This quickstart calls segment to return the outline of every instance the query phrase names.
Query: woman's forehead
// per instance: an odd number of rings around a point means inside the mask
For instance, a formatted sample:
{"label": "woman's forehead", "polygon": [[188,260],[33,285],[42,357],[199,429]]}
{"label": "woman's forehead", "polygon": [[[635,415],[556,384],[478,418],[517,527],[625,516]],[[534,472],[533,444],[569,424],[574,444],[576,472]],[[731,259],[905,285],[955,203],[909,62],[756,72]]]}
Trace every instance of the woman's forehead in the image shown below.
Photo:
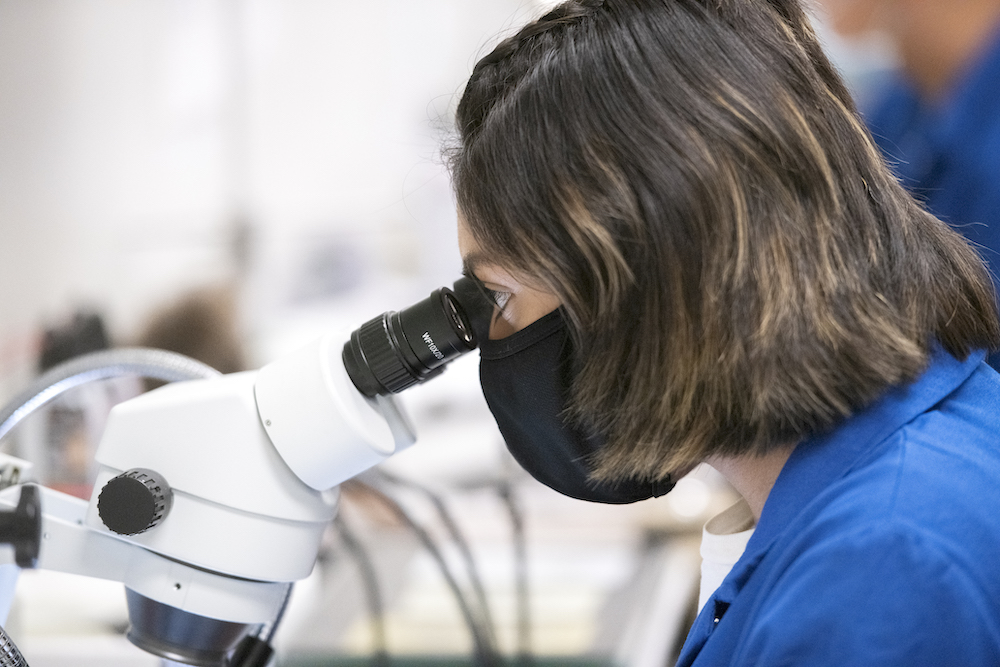
{"label": "woman's forehead", "polygon": [[496,269],[500,268],[496,254],[490,252],[482,247],[473,235],[463,215],[459,211],[457,228],[458,244],[463,264],[463,272],[468,275],[485,268]]}
{"label": "woman's forehead", "polygon": [[479,244],[475,239],[470,231],[464,215],[463,215],[460,209],[457,216],[457,233],[459,249],[464,261],[467,256],[473,253],[480,252]]}

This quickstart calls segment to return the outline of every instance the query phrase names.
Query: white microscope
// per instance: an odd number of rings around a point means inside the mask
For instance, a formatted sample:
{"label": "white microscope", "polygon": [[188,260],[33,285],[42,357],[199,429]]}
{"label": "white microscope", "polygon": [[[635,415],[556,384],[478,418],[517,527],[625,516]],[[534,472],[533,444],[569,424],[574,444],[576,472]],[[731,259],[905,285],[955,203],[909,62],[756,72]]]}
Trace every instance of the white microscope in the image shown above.
{"label": "white microscope", "polygon": [[[176,381],[114,407],[95,456],[100,470],[89,502],[23,480],[28,463],[8,456],[0,462],[0,472],[7,481],[0,502],[0,522],[0,556],[0,569],[17,572],[16,566],[35,567],[119,581],[125,585],[132,643],[156,655],[192,666],[264,666],[272,651],[259,631],[279,618],[293,582],[310,575],[325,528],[338,509],[338,485],[415,442],[414,430],[392,394],[439,374],[450,360],[476,347],[476,337],[491,309],[470,279],[463,279],[403,311],[383,313],[346,337],[328,336],[257,371],[223,375],[179,355],[151,350],[119,350],[90,355],[52,369],[0,413],[0,437],[30,412],[68,388],[93,379],[129,373]],[[26,664],[0,628],[0,667]],[[0,618],[4,618],[14,590],[11,582],[0,593]]]}

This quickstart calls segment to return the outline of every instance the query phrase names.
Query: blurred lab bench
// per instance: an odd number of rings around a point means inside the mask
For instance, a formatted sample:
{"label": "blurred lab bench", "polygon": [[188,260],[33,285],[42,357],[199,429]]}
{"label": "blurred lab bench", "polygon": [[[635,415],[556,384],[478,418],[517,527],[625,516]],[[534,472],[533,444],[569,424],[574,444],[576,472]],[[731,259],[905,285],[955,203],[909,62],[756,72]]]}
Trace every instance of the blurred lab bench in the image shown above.
{"label": "blurred lab bench", "polygon": [[[613,667],[612,662],[591,659],[559,657],[555,658],[533,657],[529,662],[521,663],[514,659],[506,659],[503,664],[508,667],[588,667]],[[389,663],[393,667],[476,667],[470,659],[451,656],[434,657],[430,656],[411,657],[393,656]],[[276,667],[372,667],[371,658],[351,657],[349,658],[308,658],[279,660]]]}

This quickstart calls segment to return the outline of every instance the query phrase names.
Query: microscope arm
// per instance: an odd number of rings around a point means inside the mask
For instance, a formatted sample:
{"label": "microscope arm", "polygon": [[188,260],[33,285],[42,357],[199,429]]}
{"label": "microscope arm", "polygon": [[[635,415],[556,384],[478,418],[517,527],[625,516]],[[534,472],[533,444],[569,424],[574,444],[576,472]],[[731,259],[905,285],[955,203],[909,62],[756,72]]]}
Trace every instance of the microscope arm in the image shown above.
{"label": "microscope arm", "polygon": [[[108,532],[95,531],[86,525],[87,501],[44,487],[39,487],[41,511],[41,542],[36,568],[121,582],[129,589],[157,601],[186,611],[194,609],[201,615],[249,624],[265,622],[272,617],[282,602],[287,588],[281,583],[252,581],[233,578],[222,578],[157,554]],[[17,504],[21,487],[11,487],[0,492],[0,508],[14,508]],[[0,565],[14,565],[13,549],[0,549]],[[5,617],[8,610],[0,607],[0,615]],[[0,600],[8,607],[10,600]]]}

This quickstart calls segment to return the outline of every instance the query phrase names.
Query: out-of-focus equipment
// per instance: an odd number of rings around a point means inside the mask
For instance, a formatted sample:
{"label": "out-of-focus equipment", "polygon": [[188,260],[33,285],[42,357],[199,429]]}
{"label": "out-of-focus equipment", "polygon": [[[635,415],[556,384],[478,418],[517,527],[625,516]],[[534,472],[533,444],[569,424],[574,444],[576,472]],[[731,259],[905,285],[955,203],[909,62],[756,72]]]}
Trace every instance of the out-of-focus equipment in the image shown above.
{"label": "out-of-focus equipment", "polygon": [[[414,429],[392,394],[437,375],[450,360],[477,347],[475,329],[457,293],[476,297],[464,278],[451,290],[443,287],[410,308],[376,317],[348,337],[328,336],[257,371],[223,375],[181,355],[146,349],[115,350],[84,356],[50,370],[0,412],[0,438],[29,413],[71,387],[96,379],[134,374],[172,383],[114,407],[95,457],[100,467],[90,502],[28,483],[31,463],[9,457],[0,458],[0,509],[0,544],[0,567],[37,567],[124,582],[130,623],[128,640],[150,653],[189,665],[262,667],[271,656],[270,639],[286,604],[292,583],[310,574],[326,527],[337,511],[338,485],[415,442]],[[8,658],[0,651],[0,667],[24,664],[14,647]],[[0,619],[5,618],[11,591],[0,592]],[[0,644],[10,644],[0,629]]]}

